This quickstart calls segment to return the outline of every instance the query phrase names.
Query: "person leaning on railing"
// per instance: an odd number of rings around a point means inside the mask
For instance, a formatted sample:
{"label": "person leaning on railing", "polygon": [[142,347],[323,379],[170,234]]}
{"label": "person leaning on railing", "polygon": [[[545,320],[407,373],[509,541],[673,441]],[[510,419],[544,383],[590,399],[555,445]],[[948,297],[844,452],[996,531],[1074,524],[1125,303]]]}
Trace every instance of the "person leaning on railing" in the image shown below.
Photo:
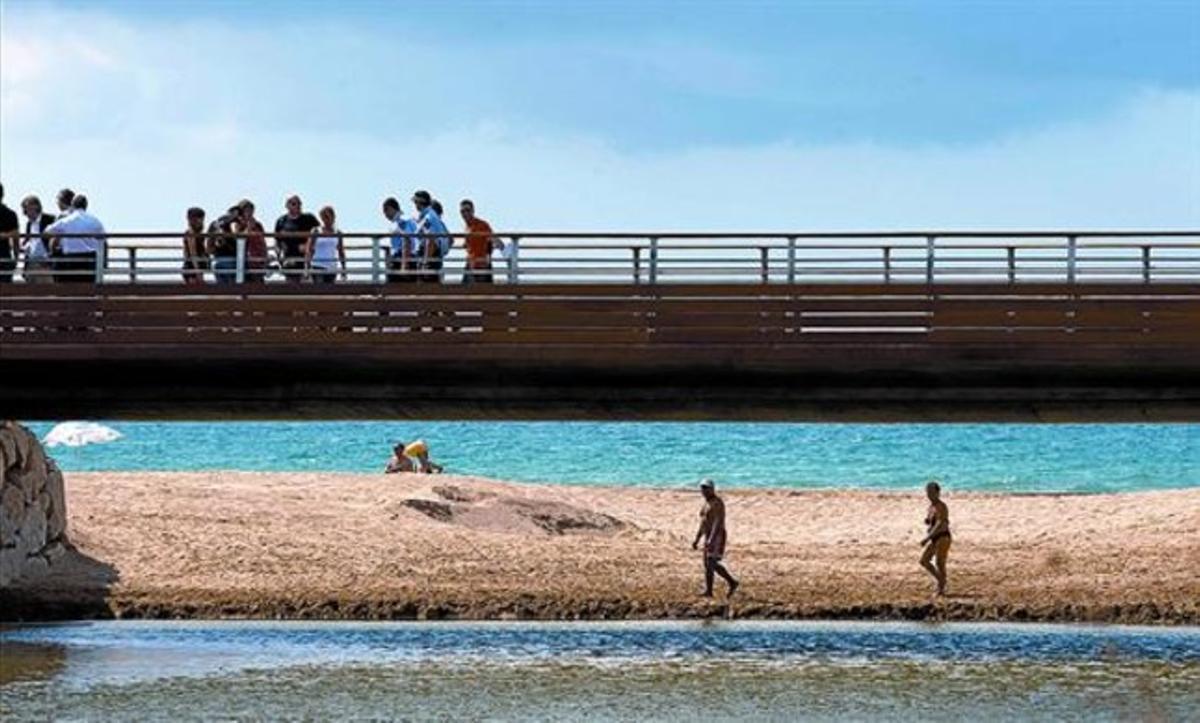
{"label": "person leaning on railing", "polygon": [[346,279],[346,258],[342,234],[336,227],[336,214],[332,206],[325,206],[319,210],[320,228],[314,229],[305,250],[306,265],[312,281],[316,283],[334,283],[338,276],[339,268],[342,280]]}
{"label": "person leaning on railing", "polygon": [[3,203],[4,192],[2,183],[0,186],[0,283],[12,282],[17,264],[17,259],[19,251],[17,235],[20,227],[17,215],[13,210]]}
{"label": "person leaning on railing", "polygon": [[301,198],[294,193],[285,200],[286,212],[277,219],[275,226],[275,245],[285,279],[293,284],[303,281],[306,266],[305,249],[312,232],[321,224],[312,214],[303,212]]}
{"label": "person leaning on railing", "polygon": [[422,281],[440,282],[443,262],[452,244],[448,230],[433,205],[434,201],[428,191],[419,190],[413,194],[412,200],[419,214],[416,223],[416,231],[421,243],[421,273],[419,277]]}
{"label": "person leaning on railing", "polygon": [[389,235],[390,247],[387,278],[388,283],[416,281],[417,240],[413,235],[416,231],[415,223],[404,216],[398,200],[390,196],[382,203],[382,211],[389,224]]}
{"label": "person leaning on railing", "polygon": [[233,225],[240,215],[240,208],[236,205],[229,208],[227,212],[209,224],[206,245],[216,283],[221,284],[237,283],[237,243]]}
{"label": "person leaning on railing", "polygon": [[192,207],[187,210],[186,215],[187,228],[182,238],[182,250],[183,254],[182,275],[184,283],[190,285],[201,285],[205,283],[204,274],[209,262],[204,235],[205,210],[198,207]]}
{"label": "person leaning on railing", "polygon": [[238,203],[239,214],[234,224],[234,229],[244,241],[245,249],[245,271],[244,280],[248,283],[264,283],[268,265],[268,252],[263,225],[254,217],[255,207],[252,201],[244,199]]}
{"label": "person leaning on railing", "polygon": [[27,219],[25,227],[26,238],[22,246],[25,257],[23,274],[26,283],[48,283],[53,282],[49,239],[44,232],[55,220],[54,216],[43,212],[41,201],[37,196],[29,195],[22,200],[22,211]]}
{"label": "person leaning on railing", "polygon": [[463,199],[460,203],[460,214],[464,222],[467,232],[465,240],[466,258],[462,278],[463,284],[480,283],[493,284],[492,263],[491,255],[499,244],[490,225],[484,220],[476,216],[473,200]]}
{"label": "person leaning on railing", "polygon": [[53,261],[56,281],[68,283],[83,283],[95,281],[97,262],[103,259],[106,232],[100,221],[88,211],[88,199],[82,194],[75,194],[71,202],[71,211],[51,224],[45,231],[52,239],[52,248],[57,250],[59,254]]}

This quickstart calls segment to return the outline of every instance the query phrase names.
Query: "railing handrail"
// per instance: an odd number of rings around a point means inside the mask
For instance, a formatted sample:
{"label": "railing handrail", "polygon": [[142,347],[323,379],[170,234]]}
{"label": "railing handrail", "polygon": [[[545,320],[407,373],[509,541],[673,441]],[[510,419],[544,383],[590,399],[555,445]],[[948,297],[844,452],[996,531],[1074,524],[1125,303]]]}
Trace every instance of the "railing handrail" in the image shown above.
{"label": "railing handrail", "polygon": [[[550,277],[657,284],[674,280],[690,283],[714,279],[776,283],[800,278],[851,281],[877,277],[892,283],[1002,277],[1011,283],[1060,277],[1069,282],[1109,278],[1137,278],[1146,283],[1200,280],[1200,230],[1127,230],[802,232],[492,232],[505,248],[500,258],[490,253],[486,270],[465,268],[462,242],[470,233],[344,232],[337,232],[346,242],[337,262],[307,262],[306,253],[298,255],[304,268],[297,270],[295,246],[314,234],[231,231],[119,232],[56,234],[52,237],[97,239],[94,257],[35,266],[29,262],[20,274],[23,280],[82,278],[90,273],[97,283],[152,281],[182,274],[184,282],[204,281],[209,272],[218,283],[260,281],[281,276],[291,280],[336,272],[344,282],[368,277],[375,283],[415,278],[429,282],[479,276],[512,284],[541,281]],[[456,239],[446,254],[415,250],[404,264],[390,247],[397,239]],[[185,237],[224,241],[223,249],[185,259],[179,244]],[[247,238],[262,237],[266,251],[249,251]],[[16,234],[18,239],[43,238],[44,234]],[[212,258],[212,267],[195,261]]]}
{"label": "railing handrail", "polygon": [[[1200,237],[1200,230],[1091,230],[1083,231],[1065,229],[1061,230],[965,231],[961,230],[891,231],[701,232],[616,231],[610,232],[572,231],[517,231],[495,230],[492,235],[499,238],[519,237],[523,239],[634,239],[648,241],[652,238],[663,240],[700,239],[729,240],[848,239],[925,239],[931,236],[938,238],[1064,238],[1173,238]],[[188,230],[173,231],[106,231],[102,233],[17,233],[16,238],[40,238],[47,235],[64,238],[101,236],[112,239],[181,239]],[[376,239],[404,236],[425,238],[448,237],[460,239],[470,236],[470,232],[413,233],[384,230],[380,231],[338,231],[342,237]],[[304,238],[308,233],[264,231],[194,232],[199,237],[220,237],[258,235],[268,238]]]}

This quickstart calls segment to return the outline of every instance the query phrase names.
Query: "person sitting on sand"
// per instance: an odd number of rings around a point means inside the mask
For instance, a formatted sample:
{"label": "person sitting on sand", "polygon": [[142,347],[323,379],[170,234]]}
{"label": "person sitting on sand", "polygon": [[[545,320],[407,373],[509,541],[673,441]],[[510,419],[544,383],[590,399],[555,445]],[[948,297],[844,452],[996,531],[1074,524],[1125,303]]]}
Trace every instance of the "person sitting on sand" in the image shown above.
{"label": "person sitting on sand", "polygon": [[407,444],[403,442],[397,443],[393,449],[393,454],[385,469],[385,473],[414,472],[419,471],[423,473],[443,472],[443,467],[430,460],[427,442],[418,439]]}
{"label": "person sitting on sand", "polygon": [[[924,549],[919,563],[937,580],[937,595],[944,595],[947,583],[946,562],[951,543],[948,508],[940,498],[940,485],[934,480],[926,485],[925,490],[930,503],[925,520],[928,532],[920,543]],[[936,559],[936,566],[932,561]]]}
{"label": "person sitting on sand", "polygon": [[727,598],[732,596],[740,584],[732,577],[721,562],[723,557],[726,543],[725,510],[723,501],[715,492],[715,485],[711,479],[703,479],[700,484],[700,489],[705,502],[700,514],[701,523],[692,545],[693,550],[697,549],[699,542],[704,539],[704,551],[705,589],[701,596],[711,598],[713,595],[714,575],[719,575],[728,585]]}

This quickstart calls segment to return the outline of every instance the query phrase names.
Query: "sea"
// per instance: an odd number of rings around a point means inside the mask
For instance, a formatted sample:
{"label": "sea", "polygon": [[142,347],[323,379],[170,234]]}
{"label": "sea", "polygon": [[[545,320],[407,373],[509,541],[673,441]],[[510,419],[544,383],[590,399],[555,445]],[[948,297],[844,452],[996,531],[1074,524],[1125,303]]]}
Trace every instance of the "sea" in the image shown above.
{"label": "sea", "polygon": [[26,424],[50,444],[50,452],[65,471],[213,470],[377,472],[385,465],[393,443],[421,438],[429,443],[432,457],[449,472],[515,481],[558,484],[669,487],[691,485],[704,476],[733,487],[913,489],[934,478],[950,489],[1001,492],[1105,493],[1200,487],[1200,424],[805,424],[801,423],[372,421],[270,422],[136,422],[98,420],[86,422],[31,421]]}

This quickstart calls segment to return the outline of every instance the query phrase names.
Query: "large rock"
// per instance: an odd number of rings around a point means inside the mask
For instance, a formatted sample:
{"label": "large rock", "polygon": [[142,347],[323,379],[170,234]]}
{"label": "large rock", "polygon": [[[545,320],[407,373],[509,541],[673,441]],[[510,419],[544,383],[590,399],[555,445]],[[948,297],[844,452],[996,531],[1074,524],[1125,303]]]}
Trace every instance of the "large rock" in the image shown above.
{"label": "large rock", "polygon": [[37,437],[15,421],[0,422],[0,589],[17,581],[45,574],[61,558],[66,545],[66,515],[64,483],[61,473],[46,455]]}

